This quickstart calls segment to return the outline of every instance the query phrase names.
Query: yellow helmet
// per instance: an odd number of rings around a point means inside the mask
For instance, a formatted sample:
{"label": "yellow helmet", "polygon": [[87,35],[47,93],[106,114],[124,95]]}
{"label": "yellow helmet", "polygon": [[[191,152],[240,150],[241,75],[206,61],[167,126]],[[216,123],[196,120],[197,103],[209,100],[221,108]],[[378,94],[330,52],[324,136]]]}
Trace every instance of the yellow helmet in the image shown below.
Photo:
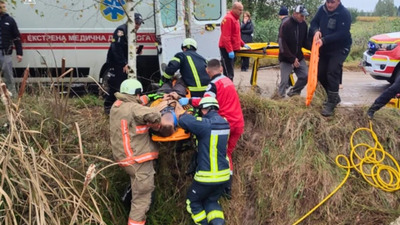
{"label": "yellow helmet", "polygon": [[186,38],[183,42],[181,46],[182,50],[184,48],[190,49],[191,47],[195,49],[193,50],[197,50],[197,43],[194,39],[190,38]]}
{"label": "yellow helmet", "polygon": [[214,106],[218,109],[219,109],[219,105],[217,99],[213,97],[205,97],[203,98],[202,98],[199,104],[199,108],[203,109],[208,108],[212,106]]}
{"label": "yellow helmet", "polygon": [[142,84],[136,79],[127,79],[121,83],[120,90],[121,93],[131,94],[132,95],[141,94],[143,90]]}

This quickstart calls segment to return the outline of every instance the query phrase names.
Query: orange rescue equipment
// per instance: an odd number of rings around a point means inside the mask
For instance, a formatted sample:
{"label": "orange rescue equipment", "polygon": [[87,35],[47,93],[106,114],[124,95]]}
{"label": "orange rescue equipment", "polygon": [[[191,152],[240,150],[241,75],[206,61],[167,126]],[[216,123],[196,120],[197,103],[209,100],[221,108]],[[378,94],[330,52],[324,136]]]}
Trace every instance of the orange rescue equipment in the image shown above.
{"label": "orange rescue equipment", "polygon": [[312,100],[314,93],[315,92],[318,80],[318,70],[319,52],[319,48],[320,46],[316,44],[317,37],[314,34],[313,40],[313,44],[312,44],[310,60],[309,67],[308,76],[307,89],[306,102],[306,106],[309,106]]}

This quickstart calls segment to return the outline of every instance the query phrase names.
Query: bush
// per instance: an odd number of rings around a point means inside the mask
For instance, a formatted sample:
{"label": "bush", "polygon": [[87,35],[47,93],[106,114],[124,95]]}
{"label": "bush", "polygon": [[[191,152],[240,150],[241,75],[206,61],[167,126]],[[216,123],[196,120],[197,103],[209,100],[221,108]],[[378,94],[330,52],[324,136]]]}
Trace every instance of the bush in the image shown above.
{"label": "bush", "polygon": [[281,22],[279,19],[273,19],[271,20],[258,20],[255,24],[254,36],[253,41],[256,42],[277,42],[278,36],[279,27]]}

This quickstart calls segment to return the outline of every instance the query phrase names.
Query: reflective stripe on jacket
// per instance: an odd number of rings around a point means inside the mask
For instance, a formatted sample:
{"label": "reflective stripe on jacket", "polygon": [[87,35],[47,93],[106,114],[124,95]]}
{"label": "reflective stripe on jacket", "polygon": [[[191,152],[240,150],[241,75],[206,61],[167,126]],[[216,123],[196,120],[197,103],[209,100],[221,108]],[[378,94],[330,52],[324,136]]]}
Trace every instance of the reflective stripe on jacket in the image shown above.
{"label": "reflective stripe on jacket", "polygon": [[151,140],[151,138],[148,132],[150,128],[145,124],[158,122],[161,120],[161,116],[157,109],[143,106],[137,101],[132,101],[132,96],[118,93],[116,95],[118,100],[114,104],[111,109],[110,116],[110,131],[111,143],[114,159],[118,162],[120,166],[128,166],[137,163],[141,163],[158,158],[158,151],[155,145]]}
{"label": "reflective stripe on jacket", "polygon": [[181,75],[184,82],[187,86],[190,91],[198,92],[199,91],[205,91],[210,81],[209,75],[206,73],[207,60],[200,55],[194,50],[185,50],[187,51],[177,53],[174,57],[168,64],[163,75],[166,79],[172,79],[176,71],[180,70]]}
{"label": "reflective stripe on jacket", "polygon": [[222,183],[228,181],[230,177],[229,161],[226,155],[227,144],[229,136],[229,123],[216,112],[218,111],[211,110],[202,118],[197,118],[191,115],[185,114],[180,117],[179,124],[182,128],[196,135],[198,142],[198,152],[197,161],[198,165],[196,169],[195,180],[202,183],[215,183],[213,184]]}

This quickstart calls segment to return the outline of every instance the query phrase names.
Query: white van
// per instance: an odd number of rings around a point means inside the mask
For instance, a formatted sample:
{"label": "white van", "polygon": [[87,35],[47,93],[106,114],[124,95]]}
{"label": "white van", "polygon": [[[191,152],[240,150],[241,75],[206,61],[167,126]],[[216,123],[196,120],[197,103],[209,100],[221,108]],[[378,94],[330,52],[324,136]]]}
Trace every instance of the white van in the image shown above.
{"label": "white van", "polygon": [[[145,88],[153,82],[158,82],[160,75],[160,65],[167,62],[173,58],[174,54],[181,50],[180,46],[186,36],[187,30],[190,30],[190,36],[198,42],[198,52],[207,59],[220,57],[218,43],[220,32],[219,25],[226,13],[226,0],[203,0],[189,1],[190,15],[189,23],[185,23],[184,16],[185,9],[184,4],[185,0],[143,0],[136,3],[133,12],[126,9],[126,1],[122,0],[25,0],[24,4],[19,2],[15,5],[8,5],[8,12],[16,19],[22,38],[24,55],[21,63],[13,62],[16,77],[21,78],[25,68],[29,65],[30,71],[29,82],[50,82],[49,73],[54,77],[61,75],[61,63],[64,58],[66,70],[74,67],[73,82],[80,83],[94,83],[88,76],[101,83],[107,70],[106,59],[107,52],[112,38],[112,34],[116,27],[128,21],[125,10],[130,13],[138,12],[142,14],[144,21],[137,34],[137,46],[143,45],[142,54],[137,57],[137,73]],[[69,75],[63,81],[69,81]]]}

